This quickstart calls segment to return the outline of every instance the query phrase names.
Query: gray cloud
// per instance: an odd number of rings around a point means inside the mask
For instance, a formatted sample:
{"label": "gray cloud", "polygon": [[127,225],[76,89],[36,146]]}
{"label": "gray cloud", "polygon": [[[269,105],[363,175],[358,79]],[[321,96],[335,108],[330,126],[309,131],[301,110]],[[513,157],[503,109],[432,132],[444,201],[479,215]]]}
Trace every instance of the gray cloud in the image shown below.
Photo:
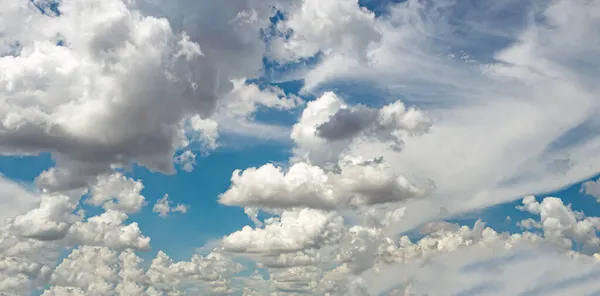
{"label": "gray cloud", "polygon": [[317,131],[318,136],[331,141],[349,139],[354,137],[371,126],[377,121],[377,110],[372,109],[360,106],[353,109],[341,109],[331,116],[328,121],[318,126]]}

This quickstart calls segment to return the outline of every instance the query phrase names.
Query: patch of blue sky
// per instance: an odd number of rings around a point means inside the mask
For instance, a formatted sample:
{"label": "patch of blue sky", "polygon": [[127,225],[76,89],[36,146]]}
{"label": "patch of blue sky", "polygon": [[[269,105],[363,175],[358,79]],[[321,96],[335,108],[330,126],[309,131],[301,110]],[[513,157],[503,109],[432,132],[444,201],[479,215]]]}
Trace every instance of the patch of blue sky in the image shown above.
{"label": "patch of blue sky", "polygon": [[270,108],[258,107],[254,115],[254,119],[259,122],[269,124],[279,125],[284,126],[291,126],[297,122],[302,112],[302,108],[298,108],[294,110],[279,110]]}
{"label": "patch of blue sky", "polygon": [[346,102],[353,105],[360,104],[371,107],[379,107],[382,105],[398,100],[411,103],[408,97],[401,94],[394,95],[384,86],[383,86],[368,82],[355,80],[340,80],[336,81],[330,81],[317,88],[315,92],[332,91]]}
{"label": "patch of blue sky", "polygon": [[319,64],[323,57],[323,53],[319,52],[314,55],[309,57],[304,57],[291,61],[281,62],[267,57],[263,58],[263,64],[264,70],[262,79],[271,83],[278,83],[282,82],[295,81],[297,80],[302,81],[305,73],[312,68]]}
{"label": "patch of blue sky", "polygon": [[38,175],[45,170],[55,165],[54,161],[49,153],[41,153],[43,154],[32,156],[0,156],[0,173],[11,180],[21,183],[28,184],[32,184]]}
{"label": "patch of blue sky", "polygon": [[359,5],[371,11],[378,17],[385,16],[389,11],[389,6],[392,5],[400,3],[407,2],[407,0],[359,0]]}

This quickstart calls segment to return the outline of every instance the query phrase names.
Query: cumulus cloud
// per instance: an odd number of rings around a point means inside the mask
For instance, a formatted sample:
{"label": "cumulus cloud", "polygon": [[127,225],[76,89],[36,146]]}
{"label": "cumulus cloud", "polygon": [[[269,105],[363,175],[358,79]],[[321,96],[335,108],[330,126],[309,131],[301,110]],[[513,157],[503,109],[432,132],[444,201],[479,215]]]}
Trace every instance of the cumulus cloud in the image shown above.
{"label": "cumulus cloud", "polygon": [[[585,217],[584,213],[579,213],[573,225],[557,224],[569,210],[563,203],[556,203],[557,198],[547,197],[539,204],[535,204],[535,198],[527,197],[522,200],[535,213],[536,209],[549,209],[540,216],[539,224],[554,228],[542,232],[500,233],[479,220],[472,227],[445,222],[430,223],[423,228],[423,237],[414,242],[407,235],[396,238],[390,237],[380,228],[371,228],[360,226],[345,226],[341,236],[331,245],[310,246],[301,251],[279,248],[276,253],[268,249],[243,250],[242,254],[259,262],[260,266],[268,268],[269,274],[278,276],[268,280],[257,274],[243,281],[244,292],[284,293],[291,291],[307,293],[313,295],[348,295],[352,293],[364,293],[359,295],[389,295],[384,293],[400,293],[419,292],[434,294],[440,291],[431,288],[429,284],[422,284],[423,280],[434,281],[436,277],[428,277],[422,271],[435,267],[439,259],[444,264],[454,264],[445,261],[455,254],[467,255],[472,251],[483,261],[496,262],[492,259],[507,254],[516,258],[505,258],[520,264],[538,264],[529,261],[539,255],[571,264],[593,267],[593,249],[573,249],[571,244],[582,244],[586,241],[593,241],[597,229],[593,230],[597,217]],[[449,280],[448,285],[454,289],[468,289],[468,283],[453,285]],[[272,242],[285,238],[283,234],[271,231]],[[523,281],[523,291],[535,287],[534,282]],[[481,287],[496,288],[482,279]],[[456,264],[468,263],[472,259],[462,258]],[[564,211],[551,210],[552,204]],[[585,290],[586,286],[572,288]],[[250,245],[253,240],[248,239],[246,245]]]}
{"label": "cumulus cloud", "polygon": [[150,247],[150,238],[143,236],[137,222],[133,222],[125,226],[125,222],[128,216],[121,212],[109,210],[102,214],[88,218],[86,222],[76,222],[70,227],[66,239],[72,242],[73,245],[105,246],[114,249],[133,249],[148,250]]}
{"label": "cumulus cloud", "polygon": [[302,162],[293,164],[287,172],[283,172],[281,167],[275,167],[271,163],[258,168],[250,168],[243,171],[235,171],[232,177],[232,186],[224,193],[220,195],[219,201],[224,204],[271,209],[275,208],[304,207],[323,209],[345,208],[406,200],[423,195],[425,191],[416,187],[405,178],[393,173],[389,165],[381,159],[368,160],[345,158],[338,163],[339,172],[326,171],[319,167]]}
{"label": "cumulus cloud", "polygon": [[[274,88],[263,92],[252,85],[237,81],[260,74],[264,44],[260,37],[260,29],[268,25],[268,17],[272,12],[268,3],[249,6],[241,3],[213,6],[213,23],[206,23],[206,17],[188,15],[189,11],[206,11],[208,4],[182,1],[183,6],[164,3],[109,1],[96,1],[92,6],[80,1],[70,0],[59,3],[60,16],[41,13],[34,3],[8,6],[2,13],[7,28],[2,37],[2,43],[19,42],[19,52],[1,57],[3,73],[1,82],[4,101],[0,113],[3,119],[0,132],[3,154],[49,152],[60,156],[59,168],[48,174],[68,174],[65,179],[91,179],[114,166],[126,166],[133,162],[164,172],[173,172],[173,153],[188,145],[190,139],[203,141],[208,149],[216,148],[216,125],[207,118],[215,112],[219,98],[247,96],[238,101],[270,107],[289,106],[298,99],[280,100]],[[60,180],[56,189],[82,185],[84,181]],[[11,24],[27,18],[28,27],[45,28],[34,32]],[[188,120],[200,137],[187,136],[185,125]],[[218,23],[226,33],[220,39],[214,38],[213,30]],[[188,14],[185,18],[176,18],[181,12]],[[218,10],[227,20],[216,17]],[[226,99],[228,106],[236,103]],[[57,38],[63,46],[57,46]]]}
{"label": "cumulus cloud", "polygon": [[141,194],[143,187],[142,182],[128,178],[119,173],[116,173],[111,175],[98,177],[98,182],[91,188],[90,197],[85,201],[93,206],[98,206],[102,205],[105,209],[120,211],[126,213],[134,213],[139,211],[145,203],[145,198]]}
{"label": "cumulus cloud", "polygon": [[540,223],[532,223],[531,228],[541,228],[545,238],[552,240],[555,244],[566,244],[566,248],[570,249],[573,243],[579,244],[585,253],[592,254],[600,250],[600,239],[597,234],[600,229],[600,217],[586,217],[580,212],[576,212],[571,209],[570,205],[565,205],[561,199],[553,197],[545,197],[541,203],[537,202],[534,196],[528,196],[523,199],[523,205],[518,208],[529,213],[540,215]]}
{"label": "cumulus cloud", "polygon": [[168,295],[179,294],[183,285],[187,284],[204,285],[219,292],[223,287],[222,278],[239,272],[241,267],[222,254],[212,253],[205,257],[196,255],[189,261],[174,262],[163,252],[159,252],[148,268],[141,268],[142,259],[129,249],[119,253],[105,247],[96,247],[82,246],[72,251],[56,268],[50,278],[51,286],[46,289],[42,295]]}
{"label": "cumulus cloud", "polygon": [[282,213],[280,217],[275,217],[267,219],[263,228],[252,228],[248,226],[223,238],[223,245],[225,249],[235,252],[262,253],[275,253],[299,251],[309,248],[318,248],[324,245],[335,242],[341,235],[344,228],[343,218],[333,213],[327,213],[322,211],[309,209],[302,209],[300,210],[287,210]]}
{"label": "cumulus cloud", "polygon": [[190,150],[186,150],[180,154],[176,156],[175,161],[176,163],[180,164],[182,169],[187,172],[192,172],[196,163],[196,159],[197,155],[193,152]]}
{"label": "cumulus cloud", "polygon": [[[144,16],[137,10],[120,1],[99,1],[92,6],[79,1],[62,1],[60,5],[61,17],[42,16],[33,4],[10,6],[35,21],[32,26],[46,28],[35,40],[20,40],[18,35],[4,35],[2,38],[18,40],[22,45],[18,56],[5,56],[0,61],[3,65],[3,99],[2,150],[8,153],[52,151],[67,159],[93,166],[98,170],[108,170],[110,166],[135,161],[157,170],[171,171],[171,156],[183,140],[180,130],[180,120],[197,113],[207,117],[214,108],[216,98],[221,92],[211,85],[211,79],[199,79],[203,68],[203,56],[198,46],[187,35],[173,32],[167,20]],[[65,46],[56,46],[54,37],[60,35]],[[3,14],[9,19],[13,11],[5,10]]]}
{"label": "cumulus cloud", "polygon": [[153,212],[158,213],[161,218],[165,218],[167,217],[169,213],[174,213],[179,212],[183,214],[187,213],[189,206],[184,204],[178,204],[174,207],[170,206],[171,202],[168,198],[168,194],[165,194],[163,197],[158,200],[157,200],[152,209]]}
{"label": "cumulus cloud", "polygon": [[42,196],[40,206],[24,214],[18,216],[13,219],[12,225],[19,234],[25,237],[33,238],[41,240],[58,240],[64,238],[73,223],[82,220],[80,216],[74,213],[77,206],[78,199],[67,195],[62,195],[55,194],[51,195],[46,195]]}
{"label": "cumulus cloud", "polygon": [[432,120],[423,112],[413,107],[408,108],[400,101],[396,101],[379,109],[375,109],[362,106],[351,106],[347,104],[333,92],[327,92],[315,100],[308,103],[299,120],[292,128],[291,137],[297,145],[294,152],[297,158],[304,159],[315,164],[324,164],[330,162],[335,162],[342,153],[347,151],[352,144],[363,142],[375,141],[388,144],[394,151],[403,147],[403,137],[407,135],[420,135],[428,132],[432,124]]}
{"label": "cumulus cloud", "polygon": [[375,25],[375,17],[374,13],[359,6],[359,1],[331,1],[324,4],[316,0],[296,1],[289,10],[286,21],[278,23],[276,29],[282,36],[272,40],[270,48],[272,58],[281,61],[293,61],[305,58],[309,58],[321,53],[328,55],[348,55],[353,58],[365,58],[370,45],[380,40],[381,34]]}

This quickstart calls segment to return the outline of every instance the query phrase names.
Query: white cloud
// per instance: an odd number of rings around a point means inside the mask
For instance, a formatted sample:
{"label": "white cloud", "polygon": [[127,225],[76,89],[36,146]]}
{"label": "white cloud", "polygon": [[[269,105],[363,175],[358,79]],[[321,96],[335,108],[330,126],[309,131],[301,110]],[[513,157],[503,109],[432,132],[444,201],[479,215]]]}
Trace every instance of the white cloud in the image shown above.
{"label": "white cloud", "polygon": [[176,163],[180,164],[182,169],[187,172],[192,172],[196,163],[196,154],[189,150],[186,150],[178,155],[175,159]]}
{"label": "white cloud", "polygon": [[241,230],[233,233],[223,238],[223,245],[225,249],[235,252],[260,253],[273,253],[292,252],[312,248],[318,248],[327,244],[333,243],[340,238],[343,230],[343,218],[333,213],[327,213],[322,211],[309,209],[302,209],[300,210],[287,210],[282,213],[280,217],[275,217],[266,219],[264,228],[253,228],[246,226]]}
{"label": "white cloud", "polygon": [[142,259],[130,250],[119,252],[103,247],[95,247],[83,246],[74,250],[56,268],[52,274],[50,280],[51,286],[45,290],[43,295],[121,295],[180,295],[182,286],[191,284],[206,288],[210,291],[218,290],[223,288],[222,278],[236,273],[241,270],[241,266],[235,263],[228,257],[218,253],[211,253],[205,257],[194,255],[190,261],[174,262],[160,250],[148,268],[141,268]]}
{"label": "white cloud", "polygon": [[25,237],[33,238],[41,240],[58,240],[64,238],[68,232],[72,224],[82,218],[74,213],[78,202],[78,197],[59,194],[53,194],[51,195],[43,195],[38,208],[35,208],[24,214],[15,217],[11,224],[19,234]]}
{"label": "white cloud", "polygon": [[[198,134],[199,139],[202,141],[205,151],[211,151],[219,147],[218,146],[217,140],[219,136],[218,131],[218,123],[212,119],[203,119],[198,114],[190,118],[190,125],[193,131]],[[183,155],[188,157],[189,155]]]}
{"label": "white cloud", "polygon": [[232,185],[226,192],[220,195],[219,201],[224,204],[269,209],[296,207],[307,207],[321,209],[347,208],[361,206],[400,201],[425,195],[425,191],[416,187],[404,178],[393,173],[391,167],[380,159],[368,160],[345,158],[338,163],[339,172],[326,171],[319,167],[302,162],[293,164],[287,172],[283,172],[281,167],[275,167],[271,163],[258,168],[250,168],[243,171],[234,171],[232,178]]}
{"label": "white cloud", "polygon": [[161,218],[165,218],[167,217],[169,213],[174,213],[178,212],[184,214],[188,212],[189,206],[187,205],[182,204],[178,204],[174,207],[171,207],[170,203],[172,202],[168,199],[168,194],[165,194],[163,197],[156,201],[156,202],[153,207],[152,211],[156,213],[158,213]]}
{"label": "white cloud", "polygon": [[[268,18],[273,12],[270,1],[241,1],[225,4],[212,4],[181,0],[175,5],[164,2],[110,0],[89,2],[77,0],[60,1],[60,16],[43,15],[32,3],[6,5],[2,12],[3,33],[0,42],[3,54],[12,43],[19,43],[19,53],[0,56],[0,90],[3,99],[0,103],[0,126],[1,150],[3,154],[37,153],[43,151],[52,152],[58,159],[59,168],[49,171],[41,181],[48,179],[57,182],[43,185],[49,189],[83,187],[98,175],[109,172],[114,166],[128,166],[132,161],[156,171],[173,172],[173,154],[198,138],[187,139],[184,122],[191,118],[196,131],[209,150],[216,148],[217,129],[215,121],[209,118],[217,108],[217,100],[224,99],[228,105],[236,104],[231,97],[240,102],[255,102],[268,108],[287,107],[298,99],[273,101],[280,93],[274,88],[261,92],[253,85],[237,82],[260,76],[266,46],[261,38],[261,30],[270,24]],[[22,20],[28,20],[25,26],[14,26]],[[43,28],[34,32],[24,27]],[[214,32],[218,26],[220,30],[218,39]],[[65,46],[56,46],[58,39]]]}
{"label": "white cloud", "polygon": [[[399,265],[383,269],[378,273],[372,273],[363,277],[367,283],[373,295],[384,295],[397,289],[405,293],[414,293],[414,295],[434,295],[443,294],[460,295],[465,294],[508,295],[530,294],[535,295],[559,295],[572,294],[581,295],[592,292],[597,291],[600,287],[595,279],[600,271],[597,263],[592,261],[590,257],[574,259],[562,254],[550,250],[525,246],[511,250],[474,246],[432,258],[428,263],[420,268],[410,270],[415,274],[406,274],[406,267]],[[404,295],[400,293],[390,295]],[[402,279],[408,280],[403,283]]]}
{"label": "white cloud", "polygon": [[351,144],[362,143],[382,142],[394,150],[402,149],[405,135],[420,135],[428,132],[432,124],[431,120],[421,111],[414,108],[408,108],[400,101],[396,101],[379,109],[374,109],[363,106],[349,106],[333,92],[326,92],[320,97],[313,101],[308,103],[299,120],[293,127],[290,136],[297,145],[294,151],[296,158],[309,161],[315,164],[320,165],[336,161],[342,153],[346,152]]}
{"label": "white cloud", "polygon": [[111,175],[98,177],[98,182],[91,188],[90,195],[86,202],[97,207],[101,205],[106,209],[120,211],[126,213],[134,213],[139,211],[146,202],[144,196],[140,195],[144,187],[141,181],[128,178],[119,173],[116,173]]}
{"label": "white cloud", "polygon": [[125,226],[125,222],[128,216],[121,212],[110,210],[107,211],[97,216],[90,217],[84,222],[76,222],[70,227],[66,239],[75,245],[105,246],[110,248],[119,250],[131,248],[133,249],[148,250],[150,247],[150,238],[143,236],[137,222],[133,222]]}
{"label": "white cloud", "polygon": [[40,199],[39,195],[23,186],[8,179],[0,175],[0,226],[3,225],[6,219],[24,213],[33,208],[39,203]]}
{"label": "white cloud", "polygon": [[296,2],[290,11],[285,21],[278,24],[277,30],[283,34],[292,35],[287,38],[280,37],[273,40],[270,48],[272,56],[278,60],[285,61],[292,61],[304,58],[309,58],[319,53],[335,55],[348,55],[353,58],[366,58],[369,46],[381,38],[381,33],[377,30],[374,13],[360,7],[358,0],[342,1],[337,0],[324,3],[316,0],[304,0]]}
{"label": "white cloud", "polygon": [[533,227],[541,228],[545,238],[559,245],[566,245],[567,250],[571,248],[573,243],[581,245],[582,251],[590,255],[600,251],[600,239],[597,233],[600,229],[600,217],[586,217],[583,213],[573,211],[569,205],[565,205],[561,199],[553,197],[545,197],[541,203],[537,202],[534,196],[528,196],[523,199],[523,205],[518,208],[540,216],[540,223],[534,223]]}
{"label": "white cloud", "polygon": [[[2,89],[4,101],[1,110],[3,120],[0,134],[3,139],[2,150],[8,153],[50,151],[57,153],[67,160],[75,160],[85,167],[92,167],[97,171],[108,170],[112,164],[126,164],[131,160],[158,170],[169,171],[172,167],[171,156],[182,141],[178,123],[186,116],[198,113],[208,116],[219,93],[211,90],[209,80],[197,81],[199,73],[191,73],[190,64],[202,68],[202,55],[189,56],[185,37],[172,31],[168,21],[144,16],[121,1],[96,1],[94,5],[75,0],[60,2],[61,17],[43,17],[32,4],[16,7],[20,13],[35,21],[32,26],[46,28],[31,41],[16,35],[3,35],[4,39],[13,39],[23,44],[19,56],[5,56],[0,59],[3,71]],[[55,35],[60,35],[66,46],[56,46]],[[15,12],[3,10],[3,17],[10,19]],[[195,83],[202,83],[204,93],[200,94]],[[75,170],[80,166],[69,168]]]}

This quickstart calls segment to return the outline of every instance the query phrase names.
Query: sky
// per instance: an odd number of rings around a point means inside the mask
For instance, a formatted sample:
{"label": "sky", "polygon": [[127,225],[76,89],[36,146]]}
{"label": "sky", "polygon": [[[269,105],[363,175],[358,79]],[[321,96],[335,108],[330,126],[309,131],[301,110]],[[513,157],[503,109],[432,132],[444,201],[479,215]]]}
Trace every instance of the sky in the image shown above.
{"label": "sky", "polygon": [[228,0],[0,0],[0,173],[0,295],[64,296],[145,295],[341,296],[600,295],[600,85],[600,1],[544,0]]}

